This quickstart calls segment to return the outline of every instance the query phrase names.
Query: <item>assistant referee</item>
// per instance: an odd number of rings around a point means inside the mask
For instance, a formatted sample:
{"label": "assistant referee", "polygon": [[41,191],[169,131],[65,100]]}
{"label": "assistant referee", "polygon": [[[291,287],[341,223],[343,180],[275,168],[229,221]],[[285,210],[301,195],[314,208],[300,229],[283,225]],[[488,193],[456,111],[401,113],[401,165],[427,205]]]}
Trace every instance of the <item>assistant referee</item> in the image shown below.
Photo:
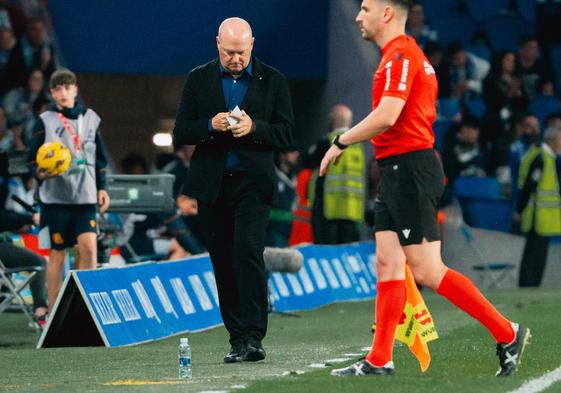
{"label": "assistant referee", "polygon": [[374,42],[382,49],[382,58],[375,74],[372,92],[373,110],[368,116],[350,130],[335,138],[331,147],[325,154],[320,167],[320,175],[324,176],[330,163],[336,163],[348,145],[371,139],[380,168],[381,176],[375,208],[377,292],[376,307],[376,330],[371,350],[366,358],[348,367],[331,371],[336,376],[392,375],[395,371],[392,359],[393,339],[406,301],[405,284],[405,262],[409,264],[417,282],[434,290],[484,325],[496,341],[500,366],[496,376],[508,376],[517,368],[525,345],[530,335],[528,329],[510,321],[500,314],[467,277],[445,266],[441,258],[441,245],[437,217],[439,201],[443,191],[444,179],[442,167],[433,149],[434,139],[432,124],[436,116],[437,82],[435,71],[414,39],[405,35],[405,25],[412,0],[363,0],[360,11],[356,19],[364,39]]}

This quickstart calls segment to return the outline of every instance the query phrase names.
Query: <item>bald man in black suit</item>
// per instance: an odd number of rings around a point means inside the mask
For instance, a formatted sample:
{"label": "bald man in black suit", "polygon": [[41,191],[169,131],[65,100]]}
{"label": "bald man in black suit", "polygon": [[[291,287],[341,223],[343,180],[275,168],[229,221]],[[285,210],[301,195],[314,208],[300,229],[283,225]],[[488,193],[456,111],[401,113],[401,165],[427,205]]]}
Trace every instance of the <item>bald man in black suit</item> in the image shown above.
{"label": "bald man in black suit", "polygon": [[207,230],[209,252],[216,278],[222,318],[230,336],[231,349],[224,359],[225,363],[263,360],[266,355],[262,345],[267,329],[268,310],[267,275],[263,260],[266,230],[270,207],[276,192],[273,156],[274,149],[286,149],[293,145],[293,113],[287,81],[281,73],[252,56],[254,39],[250,25],[241,18],[229,18],[221,23],[216,39],[219,57],[190,71],[186,80],[177,116],[174,137],[174,145],[196,145],[190,171],[183,190],[184,194],[197,200],[201,219]]}

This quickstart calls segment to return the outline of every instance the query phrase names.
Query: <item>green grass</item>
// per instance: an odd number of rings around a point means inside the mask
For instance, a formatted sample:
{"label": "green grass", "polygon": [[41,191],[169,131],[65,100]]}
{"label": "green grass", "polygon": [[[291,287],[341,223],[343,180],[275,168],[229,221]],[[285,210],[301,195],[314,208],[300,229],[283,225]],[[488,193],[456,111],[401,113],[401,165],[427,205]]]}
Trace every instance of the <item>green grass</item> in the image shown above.
{"label": "green grass", "polygon": [[[26,321],[21,314],[0,314],[0,392],[196,392],[207,390],[237,390],[232,386],[241,385],[248,387],[243,392],[444,392],[448,393],[475,392],[507,392],[520,386],[525,381],[561,366],[561,316],[558,312],[561,290],[518,290],[489,294],[496,306],[510,318],[528,325],[532,330],[533,336],[518,374],[506,379],[496,379],[494,373],[498,364],[493,340],[483,328],[433,293],[424,294],[441,338],[430,345],[433,362],[427,374],[421,373],[417,363],[406,347],[398,346],[395,350],[396,375],[391,377],[339,379],[329,376],[330,368],[317,371],[307,365],[341,357],[346,353],[358,353],[371,343],[370,327],[373,311],[373,302],[337,304],[302,314],[301,319],[275,315],[270,318],[269,333],[264,343],[269,357],[263,362],[251,364],[223,365],[222,358],[228,349],[227,336],[223,328],[190,335],[194,363],[193,380],[185,383],[177,381],[177,337],[129,348],[88,348],[34,349],[38,336],[26,328]],[[124,380],[149,381],[147,385],[104,385]],[[282,372],[304,370],[306,374],[281,377]],[[551,392],[561,392],[561,382],[547,390]]]}

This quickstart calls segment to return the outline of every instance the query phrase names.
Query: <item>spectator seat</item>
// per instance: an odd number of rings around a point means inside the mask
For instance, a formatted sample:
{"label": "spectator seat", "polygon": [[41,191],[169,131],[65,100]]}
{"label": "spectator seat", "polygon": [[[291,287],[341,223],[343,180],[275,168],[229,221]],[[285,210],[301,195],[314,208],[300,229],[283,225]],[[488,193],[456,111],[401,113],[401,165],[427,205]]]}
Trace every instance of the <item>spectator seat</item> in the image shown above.
{"label": "spectator seat", "polygon": [[485,22],[485,28],[488,34],[491,46],[492,49],[498,51],[516,51],[518,46],[519,40],[522,35],[534,33],[534,26],[530,22],[519,16],[515,15],[501,15],[490,19]]}
{"label": "spectator seat", "polygon": [[538,118],[542,129],[544,129],[547,118],[550,114],[555,113],[561,111],[561,103],[558,97],[552,96],[536,96],[530,104],[529,111]]}
{"label": "spectator seat", "polygon": [[468,12],[475,20],[480,21],[485,21],[495,16],[501,12],[507,10],[510,4],[510,0],[468,0],[467,3]]}

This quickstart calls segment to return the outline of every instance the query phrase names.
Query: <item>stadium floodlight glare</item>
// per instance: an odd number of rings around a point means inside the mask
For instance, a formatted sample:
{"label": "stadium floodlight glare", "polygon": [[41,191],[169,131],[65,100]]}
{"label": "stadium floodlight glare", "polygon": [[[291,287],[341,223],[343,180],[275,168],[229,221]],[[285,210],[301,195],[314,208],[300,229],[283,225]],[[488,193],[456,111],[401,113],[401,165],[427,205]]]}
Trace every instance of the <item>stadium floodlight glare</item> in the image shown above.
{"label": "stadium floodlight glare", "polygon": [[155,134],[152,139],[154,145],[161,147],[168,147],[172,145],[172,137],[170,133],[165,133],[161,132]]}

